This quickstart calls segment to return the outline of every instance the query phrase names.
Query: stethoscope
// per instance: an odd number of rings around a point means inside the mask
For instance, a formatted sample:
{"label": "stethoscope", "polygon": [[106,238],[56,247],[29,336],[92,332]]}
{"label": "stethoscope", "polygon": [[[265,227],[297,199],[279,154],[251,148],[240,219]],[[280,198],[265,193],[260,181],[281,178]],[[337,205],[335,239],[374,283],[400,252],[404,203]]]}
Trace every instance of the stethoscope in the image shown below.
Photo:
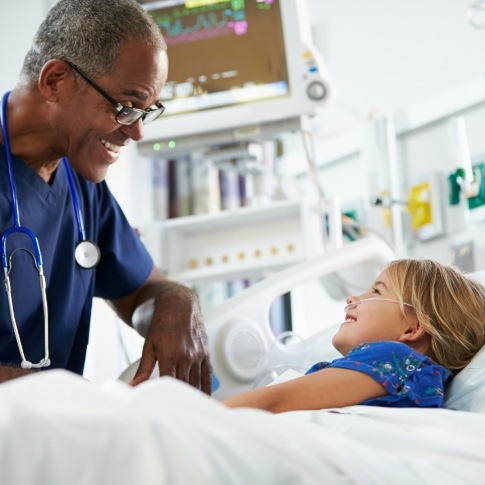
{"label": "stethoscope", "polygon": [[[11,198],[11,206],[13,225],[5,230],[1,237],[1,256],[10,315],[15,336],[21,357],[21,367],[25,369],[48,367],[51,362],[49,358],[48,329],[48,314],[45,276],[44,276],[41,250],[36,236],[33,231],[21,225],[20,221],[16,186],[9,140],[7,122],[7,103],[10,92],[6,92],[2,99],[1,116],[2,132]],[[32,257],[38,273],[43,305],[45,353],[44,357],[36,364],[26,360],[18,329],[13,308],[12,293],[9,275],[12,268],[12,257],[15,251],[25,249],[19,248],[11,253],[8,259],[6,245],[8,237],[16,232],[26,235],[31,241],[34,254],[26,250]],[[63,162],[66,172],[72,200],[77,227],[79,240],[75,249],[75,259],[80,268],[91,269],[99,263],[101,254],[97,245],[93,242],[86,239],[82,215],[72,174],[67,158],[63,156]]]}

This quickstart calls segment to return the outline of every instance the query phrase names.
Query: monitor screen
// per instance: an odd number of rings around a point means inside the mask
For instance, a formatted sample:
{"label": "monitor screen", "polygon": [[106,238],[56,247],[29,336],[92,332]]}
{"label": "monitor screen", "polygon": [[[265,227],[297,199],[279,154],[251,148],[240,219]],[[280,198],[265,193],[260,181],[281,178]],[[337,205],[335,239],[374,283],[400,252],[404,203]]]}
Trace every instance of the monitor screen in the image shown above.
{"label": "monitor screen", "polygon": [[171,60],[168,80],[162,93],[168,116],[184,113],[285,96],[289,95],[289,84],[280,11],[278,2],[239,1],[225,1],[189,8],[183,4],[154,10],[150,12],[164,34]]}
{"label": "monitor screen", "polygon": [[[260,127],[267,123],[299,116],[312,110],[322,99],[312,99],[308,91],[310,84],[317,80],[322,81],[322,72],[302,39],[302,29],[298,6],[303,0],[165,0],[142,4],[159,26],[168,45],[169,75],[161,97],[167,110],[161,118],[145,128],[145,140],[164,148],[203,134],[206,141],[209,133],[218,133],[221,140],[237,137],[237,130],[249,127]],[[322,93],[327,88],[322,84]]]}

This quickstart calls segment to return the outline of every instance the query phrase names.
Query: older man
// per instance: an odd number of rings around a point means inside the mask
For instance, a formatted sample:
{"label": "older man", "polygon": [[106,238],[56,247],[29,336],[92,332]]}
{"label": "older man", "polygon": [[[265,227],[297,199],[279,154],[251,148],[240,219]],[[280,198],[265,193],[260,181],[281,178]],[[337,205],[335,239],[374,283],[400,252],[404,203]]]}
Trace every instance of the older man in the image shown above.
{"label": "older man", "polygon": [[88,338],[92,298],[97,296],[108,300],[121,318],[128,324],[136,323],[147,330],[141,363],[132,383],[136,384],[148,378],[157,362],[162,375],[171,375],[209,392],[211,383],[206,337],[196,297],[187,287],[165,279],[157,269],[104,182],[109,166],[118,160],[122,146],[143,138],[143,125],[152,121],[164,112],[158,96],[167,77],[168,62],[165,42],[156,24],[137,3],[131,0],[59,0],[42,23],[26,56],[18,83],[2,100],[0,163],[0,230],[3,234],[1,248],[7,291],[0,295],[0,382],[43,367],[62,368],[82,374]]}

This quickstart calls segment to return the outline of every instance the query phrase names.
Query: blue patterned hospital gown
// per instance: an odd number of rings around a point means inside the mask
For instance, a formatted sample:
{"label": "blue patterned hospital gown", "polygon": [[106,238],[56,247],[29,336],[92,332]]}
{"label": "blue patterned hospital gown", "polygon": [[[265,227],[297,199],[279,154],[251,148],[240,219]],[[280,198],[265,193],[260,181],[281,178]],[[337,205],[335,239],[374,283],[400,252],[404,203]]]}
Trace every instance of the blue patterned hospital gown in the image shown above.
{"label": "blue patterned hospital gown", "polygon": [[397,407],[444,407],[444,387],[452,379],[452,372],[435,363],[428,357],[415,351],[403,343],[387,341],[381,342],[364,343],[357,346],[344,357],[330,362],[320,362],[311,367],[306,373],[306,375],[325,368],[338,368],[349,369],[365,373],[381,384],[389,394],[382,397],[364,401],[359,404],[366,405]]}

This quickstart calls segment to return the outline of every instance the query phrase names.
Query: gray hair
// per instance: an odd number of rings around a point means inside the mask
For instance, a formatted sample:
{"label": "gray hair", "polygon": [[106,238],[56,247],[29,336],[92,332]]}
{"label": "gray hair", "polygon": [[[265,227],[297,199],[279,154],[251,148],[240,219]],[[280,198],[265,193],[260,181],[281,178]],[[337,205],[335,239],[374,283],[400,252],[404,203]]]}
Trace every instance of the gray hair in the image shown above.
{"label": "gray hair", "polygon": [[111,72],[118,56],[121,44],[129,40],[137,40],[149,46],[166,50],[166,45],[160,30],[150,15],[133,0],[59,0],[50,10],[36,33],[32,46],[25,58],[21,73],[20,81],[29,85],[36,83],[44,64],[52,59],[67,59],[91,76],[102,76]]}

